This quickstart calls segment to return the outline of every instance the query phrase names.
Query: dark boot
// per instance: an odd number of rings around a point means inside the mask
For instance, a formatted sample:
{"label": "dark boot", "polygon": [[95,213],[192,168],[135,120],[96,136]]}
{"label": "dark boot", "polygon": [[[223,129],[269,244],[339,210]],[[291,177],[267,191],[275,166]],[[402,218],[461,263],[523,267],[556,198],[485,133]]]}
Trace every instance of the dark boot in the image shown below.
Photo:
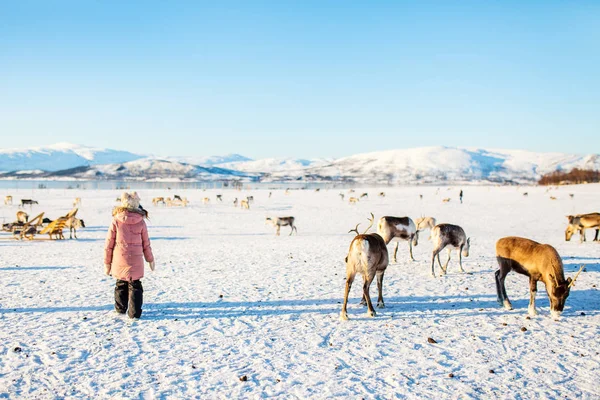
{"label": "dark boot", "polygon": [[129,309],[128,314],[130,318],[140,318],[142,313],[143,297],[143,288],[142,284],[140,280],[136,280],[129,283]]}
{"label": "dark boot", "polygon": [[115,309],[118,313],[122,314],[126,314],[129,295],[129,282],[121,280],[117,280],[115,287]]}

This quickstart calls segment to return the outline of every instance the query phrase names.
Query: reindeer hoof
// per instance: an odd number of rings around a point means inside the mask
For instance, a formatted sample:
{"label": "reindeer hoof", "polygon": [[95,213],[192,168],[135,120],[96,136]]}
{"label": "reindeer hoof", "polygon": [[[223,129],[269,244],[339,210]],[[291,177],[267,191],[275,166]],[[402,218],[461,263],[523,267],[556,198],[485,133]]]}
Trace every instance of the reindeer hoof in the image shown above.
{"label": "reindeer hoof", "polygon": [[534,316],[538,315],[538,313],[536,309],[534,308],[528,308],[528,315],[533,317]]}
{"label": "reindeer hoof", "polygon": [[346,321],[350,318],[348,318],[348,314],[344,312],[343,311],[340,315],[340,320],[342,321]]}
{"label": "reindeer hoof", "polygon": [[377,308],[385,308],[385,304],[383,302],[379,302],[377,305]]}
{"label": "reindeer hoof", "polygon": [[368,311],[367,314],[368,317],[372,318],[376,316],[376,314],[375,310],[371,311]]}
{"label": "reindeer hoof", "polygon": [[512,310],[513,308],[511,303],[507,300],[505,300],[503,304],[504,308],[507,310]]}

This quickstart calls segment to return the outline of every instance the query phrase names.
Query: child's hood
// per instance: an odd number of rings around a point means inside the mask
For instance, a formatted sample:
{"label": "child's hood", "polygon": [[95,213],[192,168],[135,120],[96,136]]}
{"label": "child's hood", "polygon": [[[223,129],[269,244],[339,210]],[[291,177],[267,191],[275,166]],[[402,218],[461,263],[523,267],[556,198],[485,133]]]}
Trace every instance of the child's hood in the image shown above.
{"label": "child's hood", "polygon": [[119,221],[125,224],[136,224],[142,221],[144,217],[140,214],[136,212],[128,211],[120,211],[115,214],[115,218]]}

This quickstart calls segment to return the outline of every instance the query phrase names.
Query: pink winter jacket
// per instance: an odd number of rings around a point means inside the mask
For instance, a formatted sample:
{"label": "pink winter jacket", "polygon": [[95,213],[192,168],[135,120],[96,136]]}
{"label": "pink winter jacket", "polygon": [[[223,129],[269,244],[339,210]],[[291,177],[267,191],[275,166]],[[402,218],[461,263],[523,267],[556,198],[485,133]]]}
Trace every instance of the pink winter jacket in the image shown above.
{"label": "pink winter jacket", "polygon": [[133,211],[119,211],[114,217],[107,236],[105,246],[105,251],[104,264],[111,265],[111,274],[114,278],[127,281],[131,281],[141,279],[144,275],[144,257],[147,262],[154,261],[146,224],[141,214],[134,212]]}

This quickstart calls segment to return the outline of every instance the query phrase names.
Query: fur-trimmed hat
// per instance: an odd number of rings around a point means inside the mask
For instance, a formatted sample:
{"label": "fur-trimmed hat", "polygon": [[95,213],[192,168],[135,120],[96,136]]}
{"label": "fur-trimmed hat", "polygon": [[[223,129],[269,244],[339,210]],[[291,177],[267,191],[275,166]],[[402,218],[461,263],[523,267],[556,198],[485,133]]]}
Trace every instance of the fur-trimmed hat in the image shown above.
{"label": "fur-trimmed hat", "polygon": [[136,191],[131,193],[124,192],[121,197],[121,206],[129,210],[138,210],[140,202],[140,199]]}

